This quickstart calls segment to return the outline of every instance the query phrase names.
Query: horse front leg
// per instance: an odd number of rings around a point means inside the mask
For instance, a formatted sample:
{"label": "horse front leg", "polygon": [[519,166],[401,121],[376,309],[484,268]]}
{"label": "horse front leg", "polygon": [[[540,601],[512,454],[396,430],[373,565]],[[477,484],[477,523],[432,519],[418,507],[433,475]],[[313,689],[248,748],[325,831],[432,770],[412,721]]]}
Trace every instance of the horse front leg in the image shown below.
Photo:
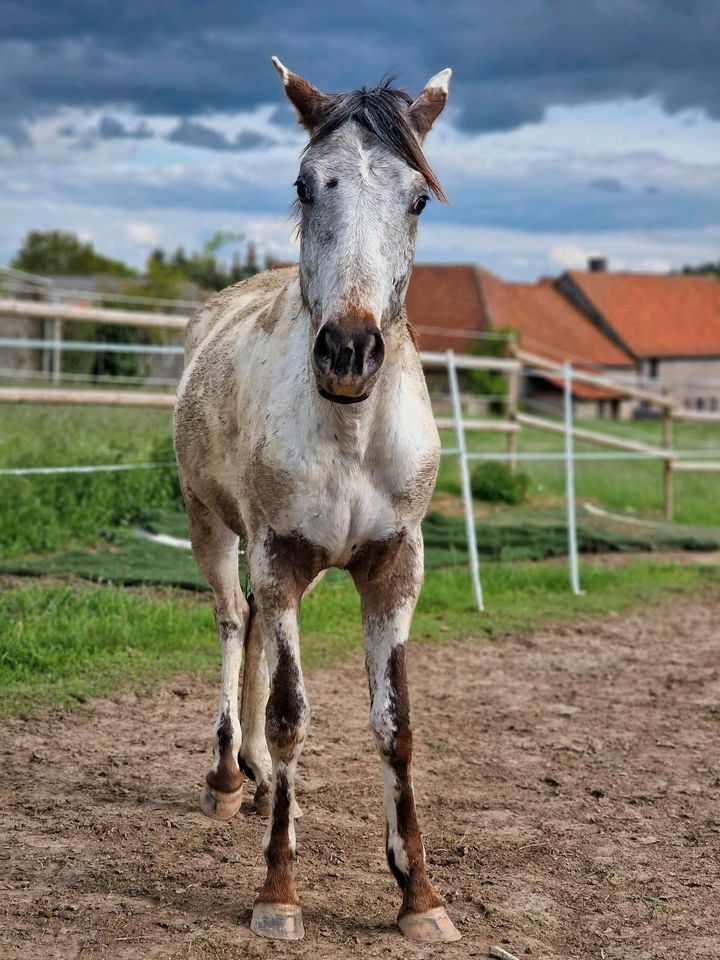
{"label": "horse front leg", "polygon": [[239,768],[238,757],[242,741],[242,734],[238,710],[238,689],[245,632],[249,624],[250,610],[239,583],[238,572],[238,536],[230,530],[186,487],[184,493],[194,556],[214,595],[214,611],[222,658],[222,677],[217,718],[214,727],[214,752],[213,761],[201,794],[201,808],[208,817],[219,820],[229,819],[239,810],[242,801],[244,777]]}
{"label": "horse front leg", "polygon": [[400,929],[410,940],[455,941],[461,937],[448,916],[442,901],[433,888],[425,870],[425,855],[416,812],[412,776],[412,734],[405,660],[405,648],[414,609],[423,580],[423,545],[420,530],[402,532],[388,541],[367,545],[351,570],[361,598],[363,623],[371,703],[370,720],[382,764],[386,821],[386,853],[389,866],[402,892],[402,904],[398,918]]}
{"label": "horse front leg", "polygon": [[265,642],[265,653],[270,681],[265,720],[265,735],[272,763],[272,794],[270,820],[263,843],[267,869],[266,877],[253,909],[251,929],[257,935],[273,939],[296,940],[304,936],[302,914],[293,874],[296,842],[295,831],[296,806],[294,793],[297,764],[309,725],[310,708],[303,680],[299,644],[299,613],[302,594],[316,573],[317,560],[312,549],[297,538],[279,538],[271,532],[252,550],[250,573],[257,610]]}

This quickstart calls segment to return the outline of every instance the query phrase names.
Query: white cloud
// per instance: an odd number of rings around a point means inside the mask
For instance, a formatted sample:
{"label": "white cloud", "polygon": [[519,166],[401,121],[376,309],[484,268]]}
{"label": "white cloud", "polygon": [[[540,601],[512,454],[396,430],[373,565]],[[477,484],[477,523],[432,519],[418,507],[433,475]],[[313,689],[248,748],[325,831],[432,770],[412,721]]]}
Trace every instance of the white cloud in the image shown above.
{"label": "white cloud", "polygon": [[159,243],[161,236],[161,230],[155,225],[143,222],[136,221],[134,222],[128,222],[124,225],[124,229],[129,240],[134,243],[144,246],[153,246]]}

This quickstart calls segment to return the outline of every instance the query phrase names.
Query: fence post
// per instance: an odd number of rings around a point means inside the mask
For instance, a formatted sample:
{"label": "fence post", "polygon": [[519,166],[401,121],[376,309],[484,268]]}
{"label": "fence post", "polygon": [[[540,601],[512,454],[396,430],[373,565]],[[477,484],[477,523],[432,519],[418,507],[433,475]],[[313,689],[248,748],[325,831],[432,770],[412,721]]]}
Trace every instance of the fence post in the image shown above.
{"label": "fence post", "polygon": [[[517,426],[517,416],[519,400],[520,376],[520,369],[514,369],[508,372],[507,383],[506,415],[511,423]],[[508,458],[508,468],[512,474],[516,474],[517,464],[516,456],[517,450],[517,430],[506,433],[506,446]],[[516,346],[514,340],[510,347],[510,357],[516,360]]]}
{"label": "fence post", "polygon": [[480,611],[484,611],[484,602],[480,575],[471,487],[468,466],[466,443],[454,350],[450,349],[446,352],[448,376],[451,394],[462,489],[470,570],[476,608]]}
{"label": "fence post", "polygon": [[[663,498],[664,518],[666,522],[672,522],[674,513],[673,492],[673,480],[674,460],[668,455],[663,461]],[[671,452],[673,448],[673,409],[667,405],[663,409],[663,445],[666,450]],[[666,388],[663,392],[668,396],[669,392]]]}
{"label": "fence post", "polygon": [[565,438],[566,492],[566,500],[568,535],[568,554],[571,589],[576,596],[581,594],[579,578],[574,472],[573,414],[572,401],[572,365],[569,361],[563,364],[564,378],[564,416]]}

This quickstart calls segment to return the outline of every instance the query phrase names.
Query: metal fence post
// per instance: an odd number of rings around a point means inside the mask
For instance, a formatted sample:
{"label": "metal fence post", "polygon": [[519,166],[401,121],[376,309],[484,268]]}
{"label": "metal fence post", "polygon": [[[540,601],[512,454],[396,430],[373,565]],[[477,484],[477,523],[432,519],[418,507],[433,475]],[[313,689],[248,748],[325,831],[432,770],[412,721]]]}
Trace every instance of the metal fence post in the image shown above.
{"label": "metal fence post", "polygon": [[564,380],[564,417],[565,439],[566,491],[566,500],[568,535],[568,553],[571,589],[576,596],[581,594],[579,578],[574,471],[573,417],[572,398],[572,365],[569,361],[563,364]]}
{"label": "metal fence post", "polygon": [[463,499],[470,570],[476,608],[480,611],[484,611],[484,602],[480,574],[473,507],[467,456],[467,451],[454,350],[448,350],[446,354],[448,375],[452,402],[461,479],[461,486]]}

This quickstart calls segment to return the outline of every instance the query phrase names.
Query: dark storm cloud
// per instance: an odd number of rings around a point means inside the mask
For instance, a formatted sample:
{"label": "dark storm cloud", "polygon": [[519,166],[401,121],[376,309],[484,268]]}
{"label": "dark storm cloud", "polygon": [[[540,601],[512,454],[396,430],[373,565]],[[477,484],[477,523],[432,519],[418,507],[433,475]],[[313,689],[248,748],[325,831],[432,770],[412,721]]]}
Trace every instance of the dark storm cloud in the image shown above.
{"label": "dark storm cloud", "polygon": [[274,141],[254,131],[241,131],[234,140],[229,140],[226,136],[205,124],[183,119],[178,125],[167,137],[169,141],[206,149],[240,151],[255,149],[259,147],[271,145]]}
{"label": "dark storm cloud", "polygon": [[100,0],[77,0],[63,4],[41,0],[31,4],[9,1],[0,17],[0,69],[5,117],[17,119],[64,105],[95,106],[110,103],[129,104],[139,111],[191,116],[206,110],[236,110],[281,101],[278,80],[268,60],[272,53],[331,92],[377,80],[387,69],[396,69],[402,82],[415,90],[435,71],[449,64],[454,68],[453,104],[460,109],[460,124],[469,129],[505,129],[540,118],[548,105],[630,96],[657,95],[670,110],[697,105],[720,117],[720,86],[717,69],[720,29],[717,0],[609,0],[579,3],[575,0],[449,0],[441,6],[432,0],[398,0],[391,4],[376,0],[346,7],[317,0],[239,3],[179,1],[161,5],[131,0],[122,4]]}
{"label": "dark storm cloud", "polygon": [[104,115],[100,120],[98,127],[98,134],[101,139],[120,139],[124,138],[137,139],[145,139],[151,137],[152,133],[143,122],[135,127],[127,127],[118,119],[109,115]]}
{"label": "dark storm cloud", "polygon": [[232,146],[222,134],[203,124],[184,119],[178,125],[166,138],[170,141],[207,149],[224,150],[232,149]]}

